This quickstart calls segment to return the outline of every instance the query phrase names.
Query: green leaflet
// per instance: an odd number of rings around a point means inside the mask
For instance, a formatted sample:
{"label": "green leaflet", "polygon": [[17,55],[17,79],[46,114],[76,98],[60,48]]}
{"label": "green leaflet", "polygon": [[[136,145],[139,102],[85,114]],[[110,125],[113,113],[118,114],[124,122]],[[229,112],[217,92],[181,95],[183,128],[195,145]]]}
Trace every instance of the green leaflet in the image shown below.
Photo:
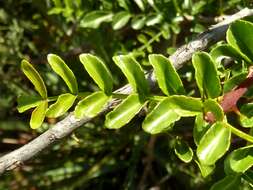
{"label": "green leaflet", "polygon": [[175,69],[169,60],[170,59],[168,59],[162,55],[154,54],[150,55],[149,56],[149,60],[154,69],[155,75],[158,82],[158,84],[163,93],[167,95],[174,94],[183,94],[185,93],[183,85],[181,80]]}
{"label": "green leaflet", "polygon": [[158,24],[162,21],[163,17],[161,14],[153,14],[149,15],[146,19],[146,25],[148,26],[152,26],[156,24]]}
{"label": "green leaflet", "polygon": [[144,103],[140,101],[138,95],[134,94],[133,94],[131,95],[130,95],[120,104],[111,112],[106,115],[105,126],[108,128],[113,129],[117,129],[123,126],[129,122],[141,109],[143,107]]}
{"label": "green leaflet", "polygon": [[241,54],[245,59],[246,60],[250,62],[250,59],[252,62],[253,58],[253,24],[249,22],[241,20],[238,20],[231,24],[227,32],[226,38],[228,43],[234,48],[240,52],[241,52]]}
{"label": "green leaflet", "polygon": [[224,169],[226,173],[227,174],[242,173],[246,172],[249,168],[253,166],[253,145],[251,145],[249,146],[243,147],[235,150],[229,154],[224,163]]}
{"label": "green leaflet", "polygon": [[134,0],[134,1],[143,12],[145,9],[145,5],[143,1],[144,0]]}
{"label": "green leaflet", "polygon": [[112,25],[114,30],[116,30],[120,29],[126,25],[131,17],[131,14],[129,12],[125,11],[122,11],[114,15]]}
{"label": "green leaflet", "polygon": [[212,186],[210,190],[237,190],[241,189],[241,177],[237,175],[229,175],[217,182]]}
{"label": "green leaflet", "polygon": [[188,146],[184,141],[177,139],[175,145],[174,150],[175,154],[179,157],[178,158],[182,160],[183,162],[188,163],[192,160],[193,156],[193,152],[191,148],[191,147]]}
{"label": "green leaflet", "polygon": [[222,108],[217,102],[218,101],[216,101],[212,99],[207,99],[204,103],[204,112],[206,113],[211,112],[215,117],[215,121],[223,121],[224,117],[223,109]]}
{"label": "green leaflet", "polygon": [[200,99],[196,98],[189,97],[183,96],[175,95],[167,98],[160,102],[146,117],[143,123],[142,128],[147,132],[153,134],[159,133],[169,129],[174,122],[180,119],[180,117],[185,117],[194,116],[202,112],[202,103]]}
{"label": "green leaflet", "polygon": [[[218,66],[224,58],[230,57],[236,59],[234,60],[239,60],[243,59],[243,58],[239,52],[231,46],[227,44],[223,44],[221,45],[220,45],[214,48],[210,53],[210,54],[212,58],[215,62],[215,64],[216,62]],[[248,61],[250,60],[245,60]]]}
{"label": "green leaflet", "polygon": [[103,62],[95,56],[94,56],[90,54],[81,54],[79,57],[81,62],[86,70],[96,83],[102,91],[104,91],[106,95],[111,95],[113,86],[113,81],[112,76],[109,70]]}
{"label": "green leaflet", "polygon": [[240,73],[230,78],[224,82],[223,91],[225,93],[230,91],[235,87],[245,80],[248,74],[247,72],[243,72],[241,73]]}
{"label": "green leaflet", "polygon": [[52,118],[56,118],[63,115],[64,114],[70,109],[74,102],[76,98],[76,96],[69,93],[67,93],[59,96],[56,102],[49,107],[46,113],[46,116]]}
{"label": "green leaflet", "polygon": [[128,80],[134,91],[138,93],[141,99],[146,96],[149,95],[149,88],[147,80],[146,81],[144,73],[138,62],[130,55],[122,55],[118,56],[114,56],[113,59],[113,60],[116,64],[122,71]]}
{"label": "green leaflet", "polygon": [[203,98],[204,94],[205,95],[209,98],[215,98],[219,96],[221,91],[220,81],[217,72],[216,67],[208,53],[202,52],[198,52],[193,55],[192,60],[193,65],[195,70],[195,78],[200,92]]}
{"label": "green leaflet", "polygon": [[25,96],[21,95],[23,96],[19,96],[17,100],[18,104],[17,108],[19,112],[19,113],[23,113],[25,111],[34,107],[38,106],[43,99],[41,97],[35,96]]}
{"label": "green leaflet", "polygon": [[108,22],[112,21],[113,14],[110,12],[97,10],[95,11],[90,12],[84,16],[80,24],[81,27],[88,28],[94,28],[94,29],[99,27],[103,22]]}
{"label": "green leaflet", "polygon": [[222,122],[217,122],[212,125],[201,139],[199,144],[197,148],[197,155],[201,163],[201,164],[208,165],[213,165],[218,159],[224,155],[229,148],[230,144],[231,133],[230,129],[226,126],[226,123]]}
{"label": "green leaflet", "polygon": [[139,30],[144,27],[146,21],[146,17],[143,15],[139,15],[141,16],[134,17],[132,20],[131,25],[134,30]]}
{"label": "green leaflet", "polygon": [[208,122],[207,123],[204,119],[203,113],[201,113],[196,116],[193,130],[193,135],[194,141],[196,145],[199,145],[199,143],[201,139],[206,132],[210,127],[211,126]]}
{"label": "green leaflet", "polygon": [[42,124],[44,120],[48,104],[48,102],[47,101],[43,101],[33,110],[30,121],[30,125],[32,129],[36,129],[40,127]]}
{"label": "green leaflet", "polygon": [[58,56],[54,54],[48,54],[47,59],[51,67],[64,81],[68,87],[72,94],[77,94],[78,92],[78,88],[77,81],[74,74],[62,59]]}
{"label": "green leaflet", "polygon": [[239,120],[242,127],[248,128],[252,128],[253,126],[253,117],[248,118],[248,117],[244,115],[240,115]]}
{"label": "green leaflet", "polygon": [[76,117],[76,118],[80,119],[84,117],[93,117],[97,115],[98,113],[102,111],[104,107],[110,99],[111,97],[107,95],[100,91],[98,92],[96,92],[86,97],[78,103],[75,109],[74,113]]}
{"label": "green leaflet", "polygon": [[204,165],[195,160],[195,161],[197,164],[200,170],[202,175],[204,178],[208,176],[212,173],[213,173],[214,169],[215,169],[215,165]]}
{"label": "green leaflet", "polygon": [[32,82],[35,88],[44,100],[45,99],[47,98],[47,92],[46,87],[43,81],[43,80],[40,75],[36,70],[28,61],[24,60],[22,60],[21,64],[21,68],[24,73],[28,79]]}
{"label": "green leaflet", "polygon": [[240,112],[248,117],[253,117],[253,103],[246,103],[248,104],[243,104],[240,109]]}

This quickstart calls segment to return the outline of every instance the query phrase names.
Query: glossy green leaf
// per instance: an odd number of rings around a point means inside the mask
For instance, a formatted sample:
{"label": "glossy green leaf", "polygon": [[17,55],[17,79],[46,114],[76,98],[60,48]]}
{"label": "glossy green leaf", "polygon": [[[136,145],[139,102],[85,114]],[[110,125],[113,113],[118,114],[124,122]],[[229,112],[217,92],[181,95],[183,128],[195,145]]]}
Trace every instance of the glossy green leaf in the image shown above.
{"label": "glossy green leaf", "polygon": [[59,96],[56,102],[49,107],[46,113],[46,116],[52,118],[56,118],[63,115],[64,114],[70,109],[74,102],[77,96],[67,93]]}
{"label": "glossy green leaf", "polygon": [[248,146],[244,147],[235,150],[229,154],[224,163],[224,168],[226,173],[229,174],[239,173],[243,173],[253,166],[253,145]]}
{"label": "glossy green leaf", "polygon": [[175,154],[179,157],[178,158],[182,160],[183,162],[188,163],[192,160],[193,156],[193,152],[191,148],[192,147],[189,147],[184,141],[177,139],[175,145],[174,150]]}
{"label": "glossy green leaf", "polygon": [[241,177],[236,175],[231,175],[227,176],[221,180],[217,182],[212,186],[210,190],[237,190],[241,189]]}
{"label": "glossy green leaf", "polygon": [[253,117],[248,118],[248,117],[244,115],[240,115],[239,120],[242,127],[248,128],[252,128],[253,126]]}
{"label": "glossy green leaf", "polygon": [[108,22],[112,21],[113,14],[111,12],[103,11],[95,10],[97,11],[94,11],[87,13],[81,21],[80,26],[86,28],[97,28],[104,22]]}
{"label": "glossy green leaf", "polygon": [[197,155],[201,163],[205,165],[213,165],[218,159],[224,155],[229,148],[230,144],[231,133],[230,129],[226,126],[226,123],[222,122],[217,122],[212,125],[201,139],[199,144],[197,148]]}
{"label": "glossy green leaf", "polygon": [[221,45],[220,45],[214,48],[210,53],[210,54],[212,58],[215,62],[215,63],[220,64],[223,59],[226,58],[232,58],[236,60],[240,60],[243,59],[243,55],[242,57],[241,54],[235,49],[231,46],[227,44],[223,44]]}
{"label": "glossy green leaf", "polygon": [[240,109],[240,112],[248,117],[253,117],[253,103],[246,103],[248,104],[243,104]]}
{"label": "glossy green leaf", "polygon": [[140,111],[144,104],[140,101],[138,95],[134,94],[130,95],[121,103],[111,112],[106,115],[105,126],[108,128],[113,129],[117,129],[125,125],[126,124]]}
{"label": "glossy green leaf", "polygon": [[150,55],[149,56],[149,60],[154,69],[155,75],[158,82],[158,84],[163,93],[167,95],[174,94],[182,94],[185,92],[184,89],[182,82],[174,67],[171,63],[170,60],[162,55],[154,54]]}
{"label": "glossy green leaf", "polygon": [[43,99],[41,97],[35,96],[25,96],[21,95],[23,96],[19,96],[17,100],[18,105],[17,108],[20,114],[21,113],[22,113],[27,110],[38,106],[41,102]]}
{"label": "glossy green leaf", "polygon": [[148,83],[146,79],[143,71],[141,67],[137,61],[130,55],[121,55],[119,56],[114,56],[113,59],[116,64],[122,71],[128,80],[128,81],[136,93],[137,91],[140,96],[140,98],[147,96],[149,93],[149,88]]}
{"label": "glossy green leaf", "polygon": [[107,96],[107,95],[100,91],[98,92],[96,92],[86,97],[78,103],[75,109],[74,113],[77,119],[78,118],[89,117],[93,117],[97,115],[100,111],[101,112],[106,105],[108,101],[109,101],[111,97]]}
{"label": "glossy green leaf", "polygon": [[134,30],[140,30],[144,26],[146,21],[146,17],[143,15],[139,15],[141,16],[134,17],[132,20],[131,25]]}
{"label": "glossy green leaf", "polygon": [[163,132],[169,129],[174,122],[180,119],[180,117],[187,117],[194,116],[202,112],[202,103],[200,99],[183,96],[178,96],[174,95],[167,98],[160,102],[147,116],[144,121],[142,126],[145,131],[152,134]]}
{"label": "glossy green leaf", "polygon": [[21,64],[21,68],[24,73],[29,80],[31,81],[35,88],[44,100],[45,99],[47,98],[47,92],[46,87],[43,81],[43,80],[40,75],[36,70],[28,61],[24,60],[22,60]]}
{"label": "glossy green leaf", "polygon": [[211,125],[207,122],[204,119],[203,113],[201,113],[196,116],[193,130],[193,135],[194,141],[196,145],[199,145],[199,143],[201,139],[209,128],[210,128]]}
{"label": "glossy green leaf", "polygon": [[134,0],[134,1],[143,12],[145,9],[145,5],[143,1],[144,0]]}
{"label": "glossy green leaf", "polygon": [[158,24],[162,21],[163,17],[161,14],[152,14],[154,15],[149,15],[146,19],[146,25],[148,26],[152,26],[156,24]]}
{"label": "glossy green leaf", "polygon": [[116,30],[120,29],[126,25],[130,19],[131,18],[131,14],[129,12],[125,11],[122,11],[114,15],[112,25],[114,30]]}
{"label": "glossy green leaf", "polygon": [[43,101],[33,110],[30,121],[30,125],[32,129],[36,129],[40,127],[42,124],[44,120],[48,104],[48,102],[47,101]]}
{"label": "glossy green leaf", "polygon": [[208,176],[213,173],[214,169],[215,169],[215,165],[204,165],[195,160],[195,161],[197,164],[201,172],[201,174],[204,178]]}
{"label": "glossy green leaf", "polygon": [[64,81],[68,87],[71,92],[71,93],[76,94],[78,93],[78,88],[77,81],[74,74],[62,59],[58,56],[54,54],[49,54],[47,57],[47,59],[49,63],[52,68]]}
{"label": "glossy green leaf", "polygon": [[103,62],[98,58],[97,57],[90,54],[81,54],[79,57],[81,62],[86,70],[96,83],[99,87],[101,90],[105,92],[105,94],[110,95],[112,92],[113,85],[113,81],[112,76],[109,70]]}
{"label": "glossy green leaf", "polygon": [[247,21],[239,20],[231,24],[227,32],[226,38],[228,43],[233,47],[239,51],[240,51],[242,56],[247,60],[253,60],[253,24]]}
{"label": "glossy green leaf", "polygon": [[224,117],[224,113],[222,107],[217,103],[218,102],[212,99],[207,99],[204,103],[204,112],[206,113],[211,112],[214,116],[215,117],[215,121],[223,121]]}
{"label": "glossy green leaf", "polygon": [[210,98],[214,98],[219,96],[221,91],[220,81],[217,72],[216,67],[208,53],[203,52],[199,52],[194,54],[192,60],[195,71],[195,76],[198,87],[202,96],[205,94],[206,96]]}
{"label": "glossy green leaf", "polygon": [[223,91],[225,93],[230,91],[245,80],[248,74],[247,72],[243,72],[241,73],[240,73],[230,78],[226,81],[224,82]]}

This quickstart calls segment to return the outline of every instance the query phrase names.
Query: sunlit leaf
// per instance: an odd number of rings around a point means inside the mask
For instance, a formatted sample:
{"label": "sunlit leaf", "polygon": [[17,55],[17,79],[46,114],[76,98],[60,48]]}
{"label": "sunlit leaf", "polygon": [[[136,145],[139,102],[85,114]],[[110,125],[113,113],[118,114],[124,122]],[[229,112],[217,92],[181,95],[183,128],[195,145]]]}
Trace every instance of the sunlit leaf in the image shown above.
{"label": "sunlit leaf", "polygon": [[116,64],[122,71],[128,80],[128,81],[136,93],[137,91],[140,96],[141,99],[149,94],[149,88],[147,80],[146,81],[144,73],[138,62],[130,55],[121,55],[119,56],[114,56],[113,59]]}
{"label": "sunlit leaf", "polygon": [[208,112],[211,112],[213,115],[215,119],[215,121],[223,121],[224,115],[222,108],[217,102],[218,101],[216,101],[212,99],[209,99],[205,101],[204,104],[204,111],[207,115]]}
{"label": "sunlit leaf", "polygon": [[225,172],[228,174],[241,173],[243,173],[253,166],[253,145],[251,145],[249,146],[243,147],[235,150],[229,154],[224,163]]}
{"label": "sunlit leaf", "polygon": [[98,113],[102,111],[105,106],[110,99],[112,97],[107,96],[107,95],[100,91],[98,92],[96,92],[86,97],[78,103],[75,109],[74,113],[77,118],[89,117],[93,117],[97,115]]}
{"label": "sunlit leaf", "polygon": [[238,85],[242,83],[247,77],[248,73],[247,72],[244,72],[240,73],[230,78],[224,82],[223,91],[225,93],[230,91]]}
{"label": "sunlit leaf", "polygon": [[68,87],[71,92],[71,93],[76,94],[78,93],[78,88],[77,81],[74,74],[62,59],[58,56],[54,54],[48,54],[47,59],[49,63],[52,68],[64,81]]}
{"label": "sunlit leaf", "polygon": [[224,122],[217,122],[212,125],[201,139],[199,144],[197,148],[197,155],[201,163],[205,165],[213,165],[218,159],[224,155],[229,148],[230,144],[231,133],[230,128],[228,128]]}
{"label": "sunlit leaf", "polygon": [[210,98],[214,98],[219,96],[221,91],[220,81],[218,76],[216,67],[208,53],[203,52],[199,52],[194,54],[192,60],[195,71],[195,78],[199,89],[202,96],[205,95]]}
{"label": "sunlit leaf", "polygon": [[32,129],[36,129],[40,127],[42,124],[44,120],[48,104],[48,102],[47,101],[43,101],[33,110],[30,121],[30,125]]}
{"label": "sunlit leaf", "polygon": [[155,54],[151,54],[153,55],[149,55],[149,60],[154,69],[154,70],[158,84],[161,89],[166,95],[175,94],[183,94],[184,92],[184,88],[181,80],[175,69],[169,60],[165,57],[161,55]]}
{"label": "sunlit leaf", "polygon": [[143,15],[139,15],[141,16],[134,17],[132,20],[131,25],[134,30],[140,30],[144,26],[146,21],[146,17]]}
{"label": "sunlit leaf", "polygon": [[103,91],[108,95],[112,94],[113,82],[112,76],[109,70],[103,62],[98,58],[97,57],[90,54],[81,54],[79,57],[81,62],[86,70],[96,83],[102,91]]}
{"label": "sunlit leaf", "polygon": [[32,82],[35,88],[44,100],[45,99],[47,98],[47,92],[46,87],[43,81],[43,80],[39,74],[36,70],[28,61],[24,60],[22,60],[21,64],[21,68],[24,73],[28,79]]}
{"label": "sunlit leaf", "polygon": [[149,15],[146,19],[146,25],[148,26],[152,26],[156,24],[158,24],[162,21],[163,17],[161,14],[152,14],[154,15]]}
{"label": "sunlit leaf", "polygon": [[138,95],[134,94],[130,95],[121,103],[116,107],[113,111],[106,115],[105,126],[108,128],[113,129],[117,129],[123,126],[129,122],[140,110],[143,106],[144,105],[139,99]]}
{"label": "sunlit leaf", "polygon": [[36,96],[25,96],[21,95],[23,96],[19,96],[17,100],[18,105],[17,108],[20,113],[21,113],[27,110],[35,107],[39,105],[41,101],[42,101],[44,100],[40,97]]}
{"label": "sunlit leaf", "polygon": [[120,29],[126,25],[131,17],[131,14],[130,13],[125,11],[122,11],[114,15],[112,25],[114,30],[116,30]]}
{"label": "sunlit leaf", "polygon": [[86,28],[97,28],[104,22],[108,22],[112,21],[113,14],[110,12],[97,10],[95,11],[94,11],[87,13],[81,21],[80,26]]}
{"label": "sunlit leaf", "polygon": [[201,174],[204,178],[208,176],[213,173],[214,169],[215,169],[215,165],[206,165],[202,164],[195,160],[195,161],[197,164],[201,172]]}
{"label": "sunlit leaf", "polygon": [[175,145],[174,149],[175,153],[178,157],[178,158],[182,160],[183,162],[188,163],[192,160],[193,156],[193,152],[191,148],[191,147],[188,146],[184,141],[177,139]]}
{"label": "sunlit leaf", "polygon": [[64,114],[70,109],[74,102],[77,96],[67,93],[59,96],[56,102],[49,107],[46,113],[46,116],[51,118],[55,118],[60,116]]}
{"label": "sunlit leaf", "polygon": [[160,102],[146,117],[144,121],[142,126],[145,131],[152,134],[163,132],[169,129],[174,122],[180,119],[180,117],[185,117],[194,116],[202,112],[202,103],[200,99],[183,96],[178,96],[174,95],[167,98]]}
{"label": "sunlit leaf", "polygon": [[241,55],[247,60],[253,60],[253,24],[247,21],[239,20],[238,20],[233,23],[232,23],[227,31],[226,39],[229,44],[236,49],[241,52]]}
{"label": "sunlit leaf", "polygon": [[203,113],[201,113],[197,115],[195,119],[195,122],[193,130],[193,138],[196,145],[199,145],[199,143],[201,139],[206,132],[210,127],[211,126],[208,122],[207,123],[204,119]]}

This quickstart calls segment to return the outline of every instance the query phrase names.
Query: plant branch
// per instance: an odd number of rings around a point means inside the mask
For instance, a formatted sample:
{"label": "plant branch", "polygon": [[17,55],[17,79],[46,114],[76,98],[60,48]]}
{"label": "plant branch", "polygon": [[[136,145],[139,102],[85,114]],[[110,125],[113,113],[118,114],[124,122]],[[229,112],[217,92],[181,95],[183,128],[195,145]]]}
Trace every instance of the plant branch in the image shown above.
{"label": "plant branch", "polygon": [[[84,118],[80,120],[74,117],[73,113],[70,113],[66,118],[59,122],[53,127],[49,129],[39,136],[27,144],[7,154],[0,158],[0,175],[6,171],[11,170],[19,166],[21,166],[28,160],[39,154],[43,150],[52,144],[61,139],[69,135],[76,129],[86,123],[92,120],[94,118]],[[185,45],[179,48],[170,58],[176,69],[181,68],[186,62],[190,60],[194,52],[204,50],[220,40],[224,39],[226,31],[230,23],[236,20],[244,18],[244,17],[253,15],[253,10],[246,8],[231,16],[227,17],[227,19],[216,25],[212,26],[209,30],[199,35],[196,39]],[[127,85],[115,91],[117,93],[127,94],[131,93],[131,89],[129,85]],[[149,72],[146,76],[152,88],[155,84],[155,78],[153,72]],[[102,114],[110,110],[112,106],[117,104],[120,102],[114,99],[112,100],[100,114]]]}

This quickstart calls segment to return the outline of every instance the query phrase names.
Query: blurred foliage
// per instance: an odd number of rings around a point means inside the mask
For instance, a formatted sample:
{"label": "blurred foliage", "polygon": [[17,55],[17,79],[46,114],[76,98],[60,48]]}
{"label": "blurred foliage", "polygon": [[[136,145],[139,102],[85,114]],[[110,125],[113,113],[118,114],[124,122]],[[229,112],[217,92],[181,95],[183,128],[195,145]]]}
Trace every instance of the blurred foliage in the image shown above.
{"label": "blurred foliage", "polygon": [[[217,22],[217,18],[234,13],[245,7],[252,7],[252,0],[178,0],[82,0],[73,1],[69,0],[5,0],[0,2],[0,151],[0,155],[17,148],[28,142],[58,121],[50,118],[43,124],[43,128],[35,131],[29,129],[28,124],[29,113],[20,115],[16,109],[16,99],[21,94],[31,95],[35,93],[32,86],[21,72],[20,63],[22,58],[28,59],[39,69],[47,85],[49,95],[56,95],[68,89],[56,74],[52,73],[45,61],[47,53],[55,53],[61,56],[74,72],[81,90],[90,91],[96,88],[77,60],[77,54],[88,52],[93,53],[100,57],[113,72],[115,87],[121,87],[125,80],[121,73],[112,63],[111,56],[123,53],[134,53],[145,68],[150,68],[147,58],[147,53],[161,53],[167,56],[174,52],[176,47],[189,41],[198,34]],[[185,119],[176,124],[182,126],[171,133],[165,133],[152,137],[142,131],[140,125],[143,118],[141,114],[123,128],[116,131],[111,131],[103,128],[103,118],[99,118],[77,130],[76,133],[46,150],[39,156],[28,162],[21,169],[17,169],[2,176],[0,180],[0,189],[67,189],[148,189],[152,187],[158,189],[207,189],[216,181],[223,178],[223,164],[218,162],[216,173],[205,179],[201,176],[197,164],[193,163],[187,165],[178,159],[174,152],[172,136],[179,135],[193,147],[195,146],[191,139],[192,131],[188,126],[194,121]],[[189,89],[194,89],[191,67],[186,66],[181,70],[183,81]],[[251,189],[246,183],[241,189]],[[238,146],[242,142],[236,142],[234,146]]]}

